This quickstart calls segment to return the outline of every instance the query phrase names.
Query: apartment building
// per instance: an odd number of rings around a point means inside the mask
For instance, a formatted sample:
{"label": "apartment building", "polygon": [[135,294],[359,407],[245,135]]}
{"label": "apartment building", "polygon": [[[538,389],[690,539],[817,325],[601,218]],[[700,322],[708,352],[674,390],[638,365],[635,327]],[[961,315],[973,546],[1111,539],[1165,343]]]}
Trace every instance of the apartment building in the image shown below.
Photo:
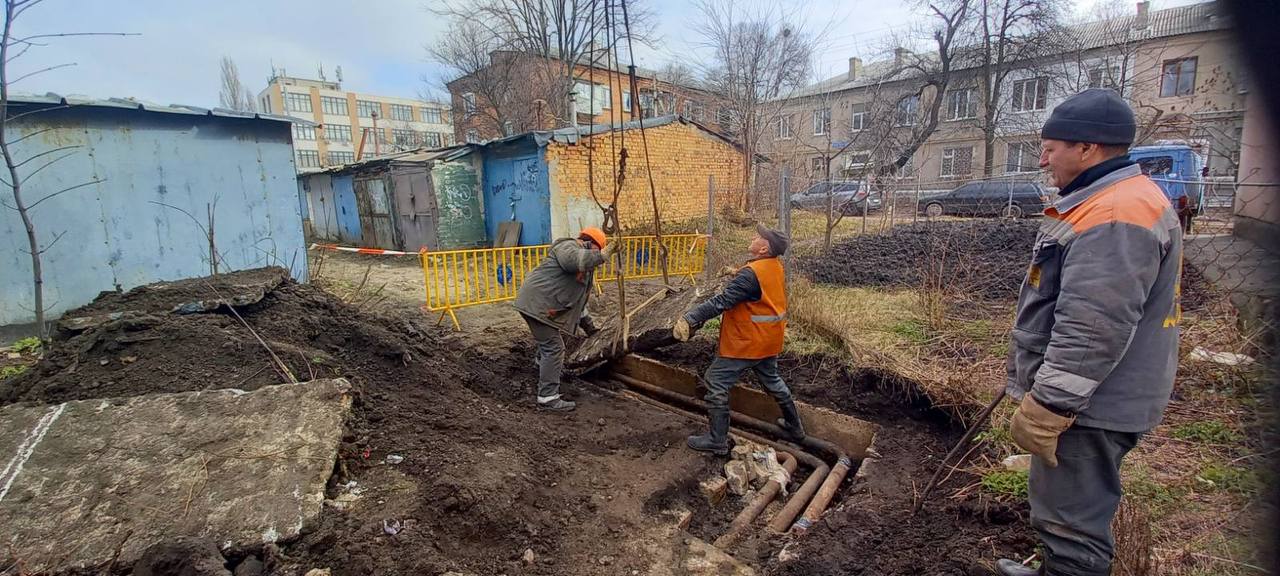
{"label": "apartment building", "polygon": [[1172,140],[1189,143],[1205,157],[1212,175],[1234,175],[1238,167],[1247,88],[1243,65],[1236,59],[1228,22],[1215,1],[1155,11],[1141,1],[1130,15],[1069,27],[1034,59],[1010,66],[994,114],[994,144],[988,154],[982,122],[986,118],[979,67],[961,62],[951,77],[944,95],[911,76],[895,76],[910,53],[899,48],[894,57],[865,64],[858,58],[851,58],[846,73],[811,85],[790,98],[770,135],[762,143],[763,152],[777,163],[790,166],[793,174],[817,178],[825,174],[829,164],[832,178],[857,178],[900,155],[913,132],[926,122],[925,111],[939,98],[943,98],[937,126],[899,173],[899,177],[940,188],[983,177],[1038,178],[1039,128],[1055,105],[1071,95],[1089,87],[1114,88],[1133,105],[1140,122],[1138,145]]}
{"label": "apartment building", "polygon": [[[452,100],[455,137],[458,141],[477,142],[530,131],[551,130],[571,125],[607,124],[645,118],[674,115],[728,131],[727,119],[718,114],[719,100],[710,92],[662,77],[661,72],[640,68],[636,72],[636,84],[633,89],[627,67],[615,64],[577,65],[573,67],[573,85],[562,95],[553,95],[550,87],[566,65],[559,60],[510,51],[496,51],[490,54],[490,64],[485,68],[447,83]],[[574,118],[567,111],[571,93]],[[555,97],[563,98],[560,102],[548,102]]]}
{"label": "apartment building", "polygon": [[451,108],[443,103],[345,91],[339,82],[275,75],[258,95],[258,106],[264,111],[312,121],[314,126],[295,124],[293,136],[296,166],[299,172],[309,172],[387,153],[424,148],[437,148],[454,143]]}

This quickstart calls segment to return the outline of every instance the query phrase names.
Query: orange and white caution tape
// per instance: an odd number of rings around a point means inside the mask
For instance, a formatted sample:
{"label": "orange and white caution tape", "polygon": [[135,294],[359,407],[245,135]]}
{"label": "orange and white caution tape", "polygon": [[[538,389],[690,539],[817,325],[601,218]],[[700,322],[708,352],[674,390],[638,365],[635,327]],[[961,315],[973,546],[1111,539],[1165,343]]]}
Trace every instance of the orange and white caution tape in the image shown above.
{"label": "orange and white caution tape", "polygon": [[407,252],[374,248],[349,247],[332,244],[328,244],[312,243],[309,249],[321,249],[325,250],[349,252],[364,254],[381,255],[408,255],[415,256],[419,254],[418,252]]}

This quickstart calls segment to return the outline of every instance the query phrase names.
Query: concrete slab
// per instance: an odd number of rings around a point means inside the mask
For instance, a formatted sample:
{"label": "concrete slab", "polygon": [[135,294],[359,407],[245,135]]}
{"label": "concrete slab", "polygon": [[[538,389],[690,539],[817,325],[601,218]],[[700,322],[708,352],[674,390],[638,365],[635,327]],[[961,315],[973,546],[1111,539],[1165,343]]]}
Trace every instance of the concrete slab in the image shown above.
{"label": "concrete slab", "polygon": [[69,402],[52,406],[0,406],[0,527],[0,543],[33,574],[97,566],[113,561],[116,566],[132,565],[149,546],[181,536],[213,539],[224,551],[257,548],[264,543],[290,540],[320,511],[351,402],[348,382],[338,379],[266,387],[253,392],[226,390]]}

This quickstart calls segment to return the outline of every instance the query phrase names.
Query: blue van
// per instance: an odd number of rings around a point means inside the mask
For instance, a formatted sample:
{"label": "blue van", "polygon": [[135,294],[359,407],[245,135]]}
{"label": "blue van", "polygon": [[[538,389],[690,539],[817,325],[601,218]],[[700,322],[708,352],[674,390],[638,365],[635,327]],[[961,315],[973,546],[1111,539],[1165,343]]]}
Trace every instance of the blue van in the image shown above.
{"label": "blue van", "polygon": [[1144,173],[1158,185],[1169,199],[1177,211],[1185,232],[1190,232],[1191,218],[1200,205],[1204,188],[1202,184],[1204,161],[1190,146],[1183,144],[1163,144],[1159,145],[1133,147],[1128,155],[1138,163]]}

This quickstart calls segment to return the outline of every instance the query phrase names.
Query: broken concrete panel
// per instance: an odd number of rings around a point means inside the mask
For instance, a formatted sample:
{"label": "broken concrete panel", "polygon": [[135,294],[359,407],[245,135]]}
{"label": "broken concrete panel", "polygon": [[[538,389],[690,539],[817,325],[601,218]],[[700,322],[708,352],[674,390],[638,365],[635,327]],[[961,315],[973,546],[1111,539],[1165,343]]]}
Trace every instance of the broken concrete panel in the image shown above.
{"label": "broken concrete panel", "polygon": [[728,484],[728,490],[735,495],[743,495],[750,487],[751,478],[745,462],[734,460],[725,464],[724,469],[725,476]]}
{"label": "broken concrete panel", "polygon": [[5,476],[0,481],[0,526],[4,526],[4,544],[33,574],[104,565],[118,552],[117,566],[133,566],[150,546],[182,537],[210,539],[223,551],[259,548],[263,543],[290,540],[321,510],[325,486],[333,468],[345,419],[350,409],[349,383],[339,379],[266,387],[255,391],[223,390],[69,402],[52,406],[0,406],[0,458]]}
{"label": "broken concrete panel", "polygon": [[[676,320],[689,310],[714,295],[717,286],[687,287],[675,290],[637,310],[635,308],[645,302],[648,298],[627,299],[632,314],[627,331],[627,351],[638,353],[677,343],[671,332]],[[571,353],[567,355],[565,365],[574,373],[582,373],[627,353],[615,346],[623,327],[616,317],[606,319],[599,332],[587,338]]]}
{"label": "broken concrete panel", "polygon": [[707,501],[709,505],[714,506],[723,500],[728,488],[727,478],[716,476],[703,480],[699,485],[699,490],[702,495]]}
{"label": "broken concrete panel", "polygon": [[681,556],[680,573],[687,576],[754,576],[754,570],[742,563],[725,552],[700,539],[688,536],[684,541],[685,548]]}

